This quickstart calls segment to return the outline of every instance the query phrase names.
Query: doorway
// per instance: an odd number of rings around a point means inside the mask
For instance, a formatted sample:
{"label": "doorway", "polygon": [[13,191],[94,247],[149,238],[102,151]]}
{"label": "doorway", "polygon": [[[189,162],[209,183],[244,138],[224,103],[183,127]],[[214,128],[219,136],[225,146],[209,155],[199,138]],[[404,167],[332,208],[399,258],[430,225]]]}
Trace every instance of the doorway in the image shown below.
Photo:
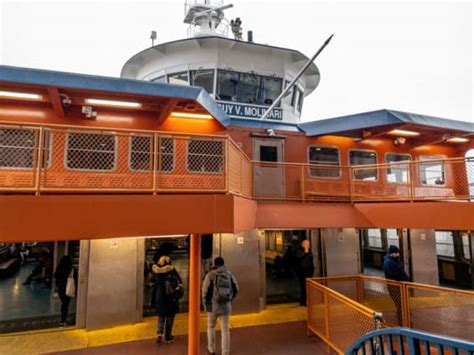
{"label": "doorway", "polygon": [[263,163],[258,163],[254,164],[254,170],[253,174],[254,182],[254,195],[258,197],[283,197],[285,194],[284,166],[277,164],[283,162],[284,150],[284,140],[280,139],[269,139],[255,138],[253,141],[253,160]]}

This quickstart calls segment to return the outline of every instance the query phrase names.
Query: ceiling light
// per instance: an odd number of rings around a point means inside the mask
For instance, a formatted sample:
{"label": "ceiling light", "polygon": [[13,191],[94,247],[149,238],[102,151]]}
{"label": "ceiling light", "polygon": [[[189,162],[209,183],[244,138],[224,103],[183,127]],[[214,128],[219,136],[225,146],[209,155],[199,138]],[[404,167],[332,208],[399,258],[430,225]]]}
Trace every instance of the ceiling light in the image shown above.
{"label": "ceiling light", "polygon": [[134,108],[138,108],[142,106],[140,103],[134,102],[119,101],[111,100],[104,100],[100,99],[86,98],[85,103],[92,105],[106,106],[121,107]]}
{"label": "ceiling light", "polygon": [[396,129],[389,132],[387,133],[391,135],[406,136],[416,136],[420,135],[420,133],[412,131]]}
{"label": "ceiling light", "polygon": [[0,97],[11,98],[25,99],[32,100],[42,100],[43,96],[38,94],[28,93],[15,92],[7,91],[0,91]]}
{"label": "ceiling light", "polygon": [[460,137],[454,137],[446,140],[448,141],[446,142],[455,143],[465,143],[469,141],[469,139]]}
{"label": "ceiling light", "polygon": [[212,118],[214,117],[209,114],[199,114],[195,113],[177,112],[172,112],[171,115],[171,117],[182,118],[187,118],[206,119],[214,119]]}

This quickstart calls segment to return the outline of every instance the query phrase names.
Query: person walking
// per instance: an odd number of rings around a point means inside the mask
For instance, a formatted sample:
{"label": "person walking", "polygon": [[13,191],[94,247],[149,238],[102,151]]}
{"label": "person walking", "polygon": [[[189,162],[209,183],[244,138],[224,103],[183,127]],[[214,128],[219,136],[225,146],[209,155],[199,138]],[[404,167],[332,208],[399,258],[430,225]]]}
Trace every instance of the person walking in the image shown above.
{"label": "person walking", "polygon": [[54,273],[54,276],[58,292],[58,295],[61,301],[61,319],[59,325],[62,327],[66,326],[69,305],[71,297],[66,294],[66,290],[68,279],[71,274],[74,274],[72,260],[68,255],[62,256]]}
{"label": "person walking", "polygon": [[314,273],[313,255],[310,249],[310,244],[309,240],[303,240],[300,247],[296,253],[296,273],[298,280],[300,291],[300,306],[306,306],[307,301],[306,288],[306,279],[313,277]]}
{"label": "person walking", "polygon": [[154,273],[156,282],[156,306],[158,318],[157,343],[170,343],[174,342],[174,337],[172,334],[172,330],[175,316],[179,309],[179,300],[184,294],[184,290],[181,277],[177,271],[171,263],[169,256],[161,256],[158,261],[158,263],[152,266],[152,272]]}
{"label": "person walking", "polygon": [[228,355],[230,352],[230,339],[229,322],[232,309],[231,303],[236,296],[239,290],[237,281],[233,274],[228,270],[224,264],[224,259],[221,257],[216,257],[214,261],[214,265],[205,277],[202,286],[202,292],[203,302],[207,314],[208,326],[207,330],[208,344],[208,352],[215,355],[216,347],[216,339],[215,331],[217,319],[220,318],[221,328],[221,337],[222,355]]}
{"label": "person walking", "polygon": [[[387,254],[384,258],[383,268],[386,279],[397,281],[410,281],[409,277],[405,271],[400,261],[400,255],[399,248],[394,245],[390,245]],[[401,286],[394,284],[389,284],[387,285],[390,296],[394,303],[396,307],[398,325],[401,326],[403,325],[402,311],[401,298]]]}

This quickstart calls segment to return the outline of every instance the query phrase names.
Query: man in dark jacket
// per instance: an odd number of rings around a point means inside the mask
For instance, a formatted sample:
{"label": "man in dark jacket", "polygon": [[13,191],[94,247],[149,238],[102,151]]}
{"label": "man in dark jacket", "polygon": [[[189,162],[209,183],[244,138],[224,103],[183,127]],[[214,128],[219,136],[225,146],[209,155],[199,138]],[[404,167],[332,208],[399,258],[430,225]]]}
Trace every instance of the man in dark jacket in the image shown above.
{"label": "man in dark jacket", "polygon": [[[390,245],[387,255],[384,258],[383,270],[386,278],[391,280],[398,281],[410,281],[410,279],[399,260],[400,260],[400,255],[399,248],[394,245]],[[394,284],[389,284],[387,285],[390,296],[396,306],[397,312],[397,319],[398,325],[402,326],[403,324],[401,301],[401,286]]]}
{"label": "man in dark jacket", "polygon": [[205,276],[202,286],[202,293],[203,301],[207,313],[208,323],[207,335],[208,337],[208,350],[210,354],[215,354],[216,343],[215,338],[215,329],[218,317],[221,323],[222,351],[222,355],[228,355],[230,351],[230,338],[229,323],[231,311],[231,302],[236,296],[239,290],[237,282],[234,276],[224,265],[224,260],[221,256],[214,259],[214,266]]}
{"label": "man in dark jacket", "polygon": [[301,247],[297,250],[296,255],[296,274],[298,279],[300,290],[300,306],[306,306],[306,296],[306,279],[313,277],[314,273],[313,255],[310,249],[310,244],[309,240],[302,240]]}

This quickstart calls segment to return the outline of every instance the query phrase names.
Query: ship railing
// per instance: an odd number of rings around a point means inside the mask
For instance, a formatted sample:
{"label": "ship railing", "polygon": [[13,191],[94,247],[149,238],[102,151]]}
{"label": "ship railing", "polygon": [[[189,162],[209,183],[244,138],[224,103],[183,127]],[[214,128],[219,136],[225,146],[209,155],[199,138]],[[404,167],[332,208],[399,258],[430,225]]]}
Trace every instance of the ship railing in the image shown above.
{"label": "ship railing", "polygon": [[405,327],[420,331],[474,341],[474,324],[466,320],[466,316],[474,312],[474,292],[409,282],[399,282],[383,278],[361,275],[350,275],[314,278],[307,280],[308,320],[308,331],[315,334],[321,338],[337,352],[342,354],[357,339],[372,330],[382,327]]}

